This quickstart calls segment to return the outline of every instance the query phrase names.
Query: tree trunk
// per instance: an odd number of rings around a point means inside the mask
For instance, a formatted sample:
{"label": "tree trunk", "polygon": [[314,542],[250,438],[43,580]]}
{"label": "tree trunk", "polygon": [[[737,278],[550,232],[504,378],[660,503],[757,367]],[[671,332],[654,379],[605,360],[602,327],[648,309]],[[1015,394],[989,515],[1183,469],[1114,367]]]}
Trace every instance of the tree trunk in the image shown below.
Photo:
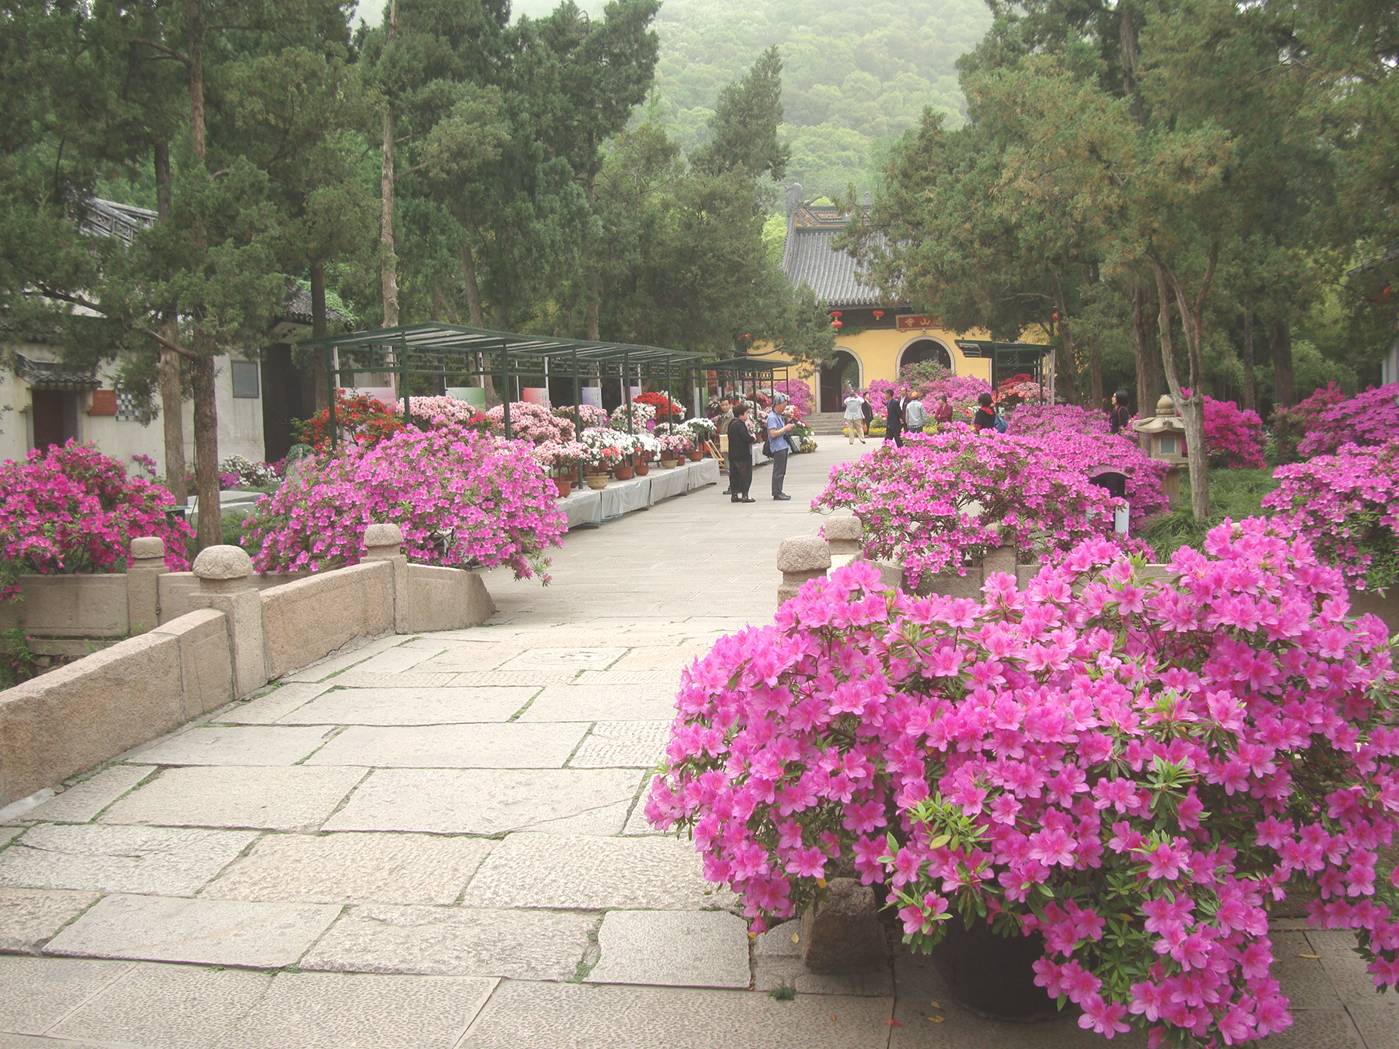
{"label": "tree trunk", "polygon": [[1244,409],[1257,411],[1257,385],[1255,371],[1255,352],[1253,327],[1254,313],[1251,305],[1245,305],[1243,312],[1243,385],[1242,396]]}
{"label": "tree trunk", "polygon": [[1204,524],[1209,513],[1208,468],[1205,453],[1203,429],[1203,393],[1193,375],[1191,392],[1188,398],[1183,393],[1176,359],[1171,317],[1172,277],[1161,263],[1153,259],[1152,264],[1158,295],[1158,332],[1164,374],[1174,403],[1184,425],[1191,492],[1192,515],[1197,524]]}
{"label": "tree trunk", "polygon": [[1096,335],[1090,339],[1088,345],[1089,355],[1090,386],[1092,403],[1095,408],[1104,404],[1106,398],[1103,381],[1101,351],[1100,343]]}
{"label": "tree trunk", "polygon": [[[166,484],[178,505],[183,506],[187,500],[188,484],[183,431],[183,391],[179,355],[168,349],[160,348],[157,369],[158,386],[161,406],[164,470]],[[159,140],[153,143],[153,161],[159,222],[165,223],[171,220],[173,210],[171,191],[172,179],[168,141]],[[162,312],[161,335],[172,341],[177,337],[178,320],[172,307]]]}
{"label": "tree trunk", "polygon": [[473,250],[469,241],[464,238],[461,251],[461,260],[468,311],[468,321],[470,325],[480,328],[485,326],[476,263]]}
{"label": "tree trunk", "polygon": [[[197,527],[197,545],[201,549],[222,543],[218,472],[218,424],[215,377],[215,346],[200,328],[201,320],[196,316],[192,347],[196,355],[193,380],[195,452],[196,456],[195,485],[200,510]],[[185,0],[187,36],[188,84],[191,108],[191,142],[196,159],[202,167],[207,159],[203,69],[202,58],[205,26],[202,0]],[[198,254],[202,256],[207,232],[197,225],[192,238]]]}
{"label": "tree trunk", "polygon": [[1276,406],[1291,406],[1296,400],[1292,350],[1289,321],[1285,316],[1279,315],[1272,320],[1269,327],[1270,345],[1273,368],[1274,402]]}
{"label": "tree trunk", "polygon": [[[328,334],[324,262],[318,259],[312,262],[310,269],[313,337],[319,339]],[[313,412],[328,408],[327,376],[324,361],[324,349],[316,346],[309,365]]]}
{"label": "tree trunk", "polygon": [[[381,163],[381,211],[380,256],[383,327],[396,327],[399,323],[399,316],[394,219],[395,179],[395,119],[391,100],[385,100],[382,122]],[[386,31],[389,42],[396,38],[397,16],[397,1],[393,0],[388,6]]]}
{"label": "tree trunk", "polygon": [[1130,291],[1132,311],[1132,336],[1137,379],[1136,398],[1137,413],[1144,418],[1154,415],[1157,402],[1166,389],[1159,350],[1152,342],[1152,324],[1148,301],[1150,290],[1140,279],[1134,279]]}

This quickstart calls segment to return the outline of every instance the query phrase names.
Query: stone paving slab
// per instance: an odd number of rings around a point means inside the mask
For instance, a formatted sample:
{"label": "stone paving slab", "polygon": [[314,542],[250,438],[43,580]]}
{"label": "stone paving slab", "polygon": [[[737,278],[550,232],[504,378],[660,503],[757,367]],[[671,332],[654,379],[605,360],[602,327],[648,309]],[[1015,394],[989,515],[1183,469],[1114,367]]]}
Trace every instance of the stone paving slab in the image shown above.
{"label": "stone paving slab", "polygon": [[506,671],[536,669],[605,669],[626,653],[625,647],[597,647],[593,648],[555,647],[529,648],[500,664],[499,669]]}
{"label": "stone paving slab", "polygon": [[1368,1004],[1348,1003],[1346,1009],[1368,1049],[1399,1049],[1399,1024],[1395,1018],[1392,999],[1387,1003],[1375,1002]]}
{"label": "stone paving slab", "polygon": [[815,973],[808,970],[799,957],[767,957],[754,960],[754,990],[767,993],[783,986],[791,987],[799,994],[875,997],[892,997],[895,992],[893,973],[887,969],[866,973],[838,974]]}
{"label": "stone paving slab", "polygon": [[364,673],[383,673],[396,674],[411,670],[426,662],[447,648],[446,644],[438,644],[436,652],[417,646],[410,648],[399,645],[379,653],[362,662],[355,665],[354,670]]}
{"label": "stone paving slab", "polygon": [[746,922],[734,914],[718,911],[617,911],[606,913],[598,934],[599,960],[588,976],[587,982],[688,987],[747,988],[750,982],[749,951]]}
{"label": "stone paving slab", "polygon": [[235,1030],[214,1044],[218,1049],[453,1049],[497,984],[490,979],[301,973],[279,973],[258,1007]]}
{"label": "stone paving slab", "polygon": [[488,724],[416,726],[412,727],[352,727],[339,734],[309,759],[308,765],[395,768],[486,768],[512,769],[561,768],[587,732],[586,724]]}
{"label": "stone paving slab", "polygon": [[0,849],[2,849],[24,832],[26,828],[21,826],[7,826],[5,827],[0,827]]}
{"label": "stone paving slab", "polygon": [[336,683],[332,681],[319,683],[287,683],[251,700],[231,704],[216,712],[209,720],[216,723],[264,725],[274,724],[333,687]]}
{"label": "stone paving slab", "polygon": [[1336,991],[1319,955],[1324,952],[1315,950],[1304,932],[1273,932],[1271,934],[1275,959],[1273,974],[1286,988],[1294,1008],[1302,1009],[1327,1007],[1336,1005]]}
{"label": "stone paving slab", "polygon": [[0,1049],[108,1049],[111,1043],[102,1044],[89,1042],[78,1042],[73,1040],[0,1032]]}
{"label": "stone paving slab", "polygon": [[446,687],[430,689],[335,689],[287,713],[282,719],[282,724],[363,725],[407,726],[505,722],[521,710],[539,690],[538,686],[488,686],[484,687]]}
{"label": "stone paving slab", "polygon": [[447,672],[424,672],[412,671],[401,673],[374,673],[355,669],[348,671],[332,679],[330,683],[337,687],[351,688],[406,689],[422,689],[439,688],[453,684],[455,675]]}
{"label": "stone paving slab", "polygon": [[643,780],[643,785],[624,826],[622,833],[625,837],[644,836],[654,836],[677,837],[673,831],[660,831],[650,825],[645,816],[645,804],[646,794],[649,788],[650,776]]}
{"label": "stone paving slab", "polygon": [[259,1003],[274,979],[266,973],[171,965],[137,964],[51,1030],[51,1034],[67,1038],[139,1046],[143,1049],[204,1049],[217,1037],[233,1030],[240,1019]]}
{"label": "stone paving slab", "polygon": [[96,825],[43,825],[30,829],[23,839],[0,854],[0,886],[28,887],[178,895],[194,893],[237,857],[257,836],[249,831]]}
{"label": "stone paving slab", "polygon": [[620,684],[602,685],[569,684],[546,686],[520,717],[521,721],[581,722],[588,721],[669,721],[675,714],[675,691],[650,684]]}
{"label": "stone paving slab", "polygon": [[1263,1042],[1256,1044],[1267,1049],[1366,1049],[1359,1031],[1346,1010],[1340,1008],[1303,1010],[1294,1008],[1292,1025],[1287,1031],[1270,1036]]}
{"label": "stone paving slab", "polygon": [[294,830],[319,826],[364,775],[363,770],[353,768],[195,766],[170,768],[108,809],[101,818],[108,823],[233,827]]}
{"label": "stone paving slab", "polygon": [[888,1038],[889,1003],[877,999],[813,997],[783,1003],[751,992],[509,982],[501,985],[461,1045],[463,1049],[731,1049],[880,1049]]}
{"label": "stone paving slab", "polygon": [[290,766],[306,758],[325,742],[326,730],[322,728],[259,726],[225,727],[192,727],[136,752],[135,758],[148,764],[163,765],[258,766]]}
{"label": "stone paving slab", "polygon": [[535,691],[542,686],[552,684],[566,684],[575,681],[578,675],[578,670],[558,669],[541,669],[535,670],[465,672],[453,675],[452,686],[465,687],[492,686],[507,686],[528,687]]}
{"label": "stone paving slab", "polygon": [[91,820],[106,807],[133,788],[154,771],[150,765],[118,765],[101,771],[88,779],[70,786],[52,799],[25,813],[21,818],[30,821],[83,823]]}
{"label": "stone paving slab", "polygon": [[652,645],[633,647],[620,659],[609,668],[613,672],[659,670],[678,671],[709,652],[711,646],[686,643],[682,645],[660,646]]}
{"label": "stone paving slab", "polygon": [[658,765],[664,758],[664,750],[669,737],[670,721],[643,721],[600,722],[593,725],[591,730],[569,762],[569,767],[580,768],[635,767],[648,769]]}
{"label": "stone paving slab", "polygon": [[30,953],[98,899],[97,893],[66,890],[11,888],[0,888],[0,951]]}
{"label": "stone paving slab", "polygon": [[457,672],[490,671],[525,651],[527,646],[512,640],[484,641],[472,643],[458,642],[443,646],[441,650],[421,665],[420,670],[430,672],[444,671]]}
{"label": "stone paving slab", "polygon": [[350,908],[302,961],[302,969],[357,972],[506,977],[545,980],[572,979],[589,945],[589,935],[597,926],[597,915],[573,912],[427,907],[392,907],[375,905]]}
{"label": "stone paving slab", "polygon": [[51,954],[252,967],[275,968],[294,964],[331,924],[340,911],[339,906],[198,899],[136,895],[108,895],[47,944],[46,951]]}
{"label": "stone paving slab", "polygon": [[679,690],[680,672],[678,668],[674,671],[640,670],[623,671],[619,670],[584,670],[578,675],[577,683],[581,685],[599,685],[604,686],[627,685],[652,685],[669,692],[672,697]]}
{"label": "stone paving slab", "polygon": [[465,906],[594,909],[633,908],[695,910],[730,907],[735,900],[727,890],[715,890],[703,879],[700,859],[690,843],[671,838],[616,838],[548,833],[511,834],[492,853],[473,878],[462,901]]}
{"label": "stone paving slab", "polygon": [[325,830],[385,830],[494,835],[525,829],[555,829],[580,833],[613,834],[621,829],[639,778],[633,770],[491,770],[391,769],[374,771],[340,811],[324,823]]}
{"label": "stone paving slab", "polygon": [[335,903],[453,904],[495,843],[486,840],[410,834],[343,833],[322,835],[268,835],[201,892],[203,898]]}
{"label": "stone paving slab", "polygon": [[328,679],[362,663],[376,654],[399,645],[404,639],[395,634],[375,639],[350,643],[346,648],[283,678],[284,682],[318,682]]}
{"label": "stone paving slab", "polygon": [[[0,1032],[40,1035],[114,981],[130,968],[130,964],[83,960],[0,956]],[[0,1034],[1,1046],[5,1036]]]}

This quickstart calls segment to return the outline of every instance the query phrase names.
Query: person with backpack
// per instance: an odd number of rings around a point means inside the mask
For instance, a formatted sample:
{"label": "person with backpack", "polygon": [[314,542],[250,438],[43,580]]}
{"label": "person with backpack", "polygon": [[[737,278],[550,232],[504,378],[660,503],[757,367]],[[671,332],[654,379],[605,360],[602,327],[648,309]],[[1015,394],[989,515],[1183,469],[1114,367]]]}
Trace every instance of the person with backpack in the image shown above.
{"label": "person with backpack", "polygon": [[993,398],[991,392],[984,392],[978,396],[978,407],[973,417],[972,424],[977,432],[997,429],[996,422],[998,417],[993,406]]}

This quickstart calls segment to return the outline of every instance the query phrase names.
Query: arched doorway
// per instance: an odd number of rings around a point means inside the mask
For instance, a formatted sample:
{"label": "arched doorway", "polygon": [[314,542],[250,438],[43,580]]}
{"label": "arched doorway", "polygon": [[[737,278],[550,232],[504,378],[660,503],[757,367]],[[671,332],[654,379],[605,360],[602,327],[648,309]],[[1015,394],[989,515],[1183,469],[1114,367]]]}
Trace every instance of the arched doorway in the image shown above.
{"label": "arched doorway", "polygon": [[944,344],[931,338],[920,338],[905,346],[900,356],[898,370],[900,374],[907,366],[928,362],[936,364],[951,373],[955,372],[952,354]]}
{"label": "arched doorway", "polygon": [[847,386],[859,389],[861,381],[861,374],[859,360],[847,350],[837,348],[831,361],[821,367],[819,385],[819,410],[823,412],[843,411],[843,394]]}

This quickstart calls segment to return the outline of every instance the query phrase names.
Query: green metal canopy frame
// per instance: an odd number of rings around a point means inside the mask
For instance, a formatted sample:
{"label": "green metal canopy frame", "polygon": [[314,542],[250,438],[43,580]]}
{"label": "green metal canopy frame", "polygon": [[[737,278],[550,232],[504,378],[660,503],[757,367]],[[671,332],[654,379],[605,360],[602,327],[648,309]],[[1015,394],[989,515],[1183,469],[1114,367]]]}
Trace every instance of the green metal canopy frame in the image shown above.
{"label": "green metal canopy frame", "polygon": [[990,357],[992,361],[992,387],[997,388],[1004,379],[1017,374],[1032,374],[1043,392],[1044,382],[1044,357],[1053,349],[1048,345],[1042,344],[985,340],[957,339],[956,344],[966,357]]}
{"label": "green metal canopy frame", "polygon": [[504,387],[503,422],[507,438],[512,436],[509,383],[529,375],[572,377],[575,406],[580,398],[580,379],[597,375],[601,379],[614,370],[621,382],[630,430],[631,420],[630,378],[663,375],[668,390],[672,375],[680,379],[700,358],[699,354],[649,346],[504,332],[459,325],[428,323],[333,335],[301,341],[300,346],[320,349],[328,388],[332,445],[338,440],[335,394],[344,376],[368,372],[396,375],[406,423],[411,420],[411,397],[407,380],[428,378],[444,389],[447,375],[491,376]]}
{"label": "green metal canopy frame", "polygon": [[[755,357],[743,356],[724,360],[704,363],[698,367],[705,371],[712,371],[731,378],[738,384],[740,393],[745,393],[751,401],[755,399],[752,395],[762,388],[759,383],[765,376],[768,389],[773,389],[778,372],[782,372],[783,382],[789,382],[792,363],[787,361],[765,360]],[[745,381],[752,389],[744,391]]]}

